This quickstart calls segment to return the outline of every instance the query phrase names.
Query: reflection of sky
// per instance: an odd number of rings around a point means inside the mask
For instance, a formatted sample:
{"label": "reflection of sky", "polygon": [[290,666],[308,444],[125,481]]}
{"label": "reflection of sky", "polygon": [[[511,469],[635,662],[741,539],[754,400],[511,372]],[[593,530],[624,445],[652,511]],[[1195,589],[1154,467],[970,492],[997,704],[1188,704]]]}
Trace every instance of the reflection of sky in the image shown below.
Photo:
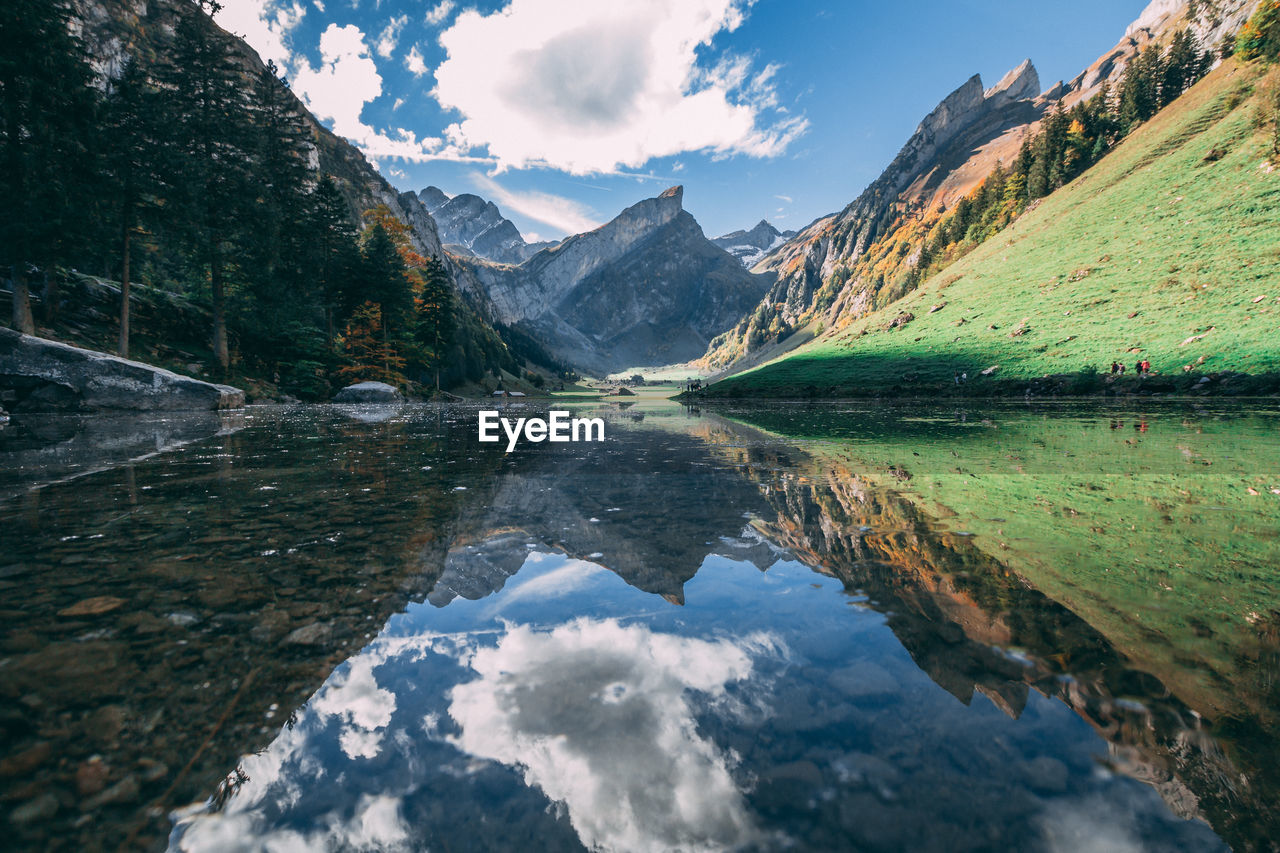
{"label": "reflection of sky", "polygon": [[1154,790],[1101,768],[1102,741],[1065,706],[1034,693],[1019,720],[1010,719],[982,695],[965,707],[922,673],[878,613],[855,607],[836,582],[783,562],[763,574],[751,565],[711,556],[686,588],[688,607],[675,607],[631,587],[599,566],[555,554],[533,553],[502,591],[479,601],[457,599],[442,609],[420,604],[392,619],[374,642],[336,671],[268,748],[240,764],[248,780],[219,814],[196,810],[180,818],[170,843],[182,850],[364,850],[477,849],[722,850],[748,846],[808,849],[953,849],[1000,832],[1009,847],[1030,850],[1213,850],[1216,841],[1203,825],[1174,820]]}

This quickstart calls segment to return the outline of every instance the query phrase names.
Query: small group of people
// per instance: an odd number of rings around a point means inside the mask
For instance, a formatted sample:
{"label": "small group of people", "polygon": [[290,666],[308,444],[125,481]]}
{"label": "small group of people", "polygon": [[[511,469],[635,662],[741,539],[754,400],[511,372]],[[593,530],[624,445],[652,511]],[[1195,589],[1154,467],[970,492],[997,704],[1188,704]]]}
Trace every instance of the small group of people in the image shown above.
{"label": "small group of people", "polygon": [[[1149,360],[1144,359],[1136,363],[1134,370],[1140,375],[1148,375],[1151,371],[1151,364]],[[1126,366],[1118,361],[1113,361],[1111,368],[1111,375],[1126,375]]]}

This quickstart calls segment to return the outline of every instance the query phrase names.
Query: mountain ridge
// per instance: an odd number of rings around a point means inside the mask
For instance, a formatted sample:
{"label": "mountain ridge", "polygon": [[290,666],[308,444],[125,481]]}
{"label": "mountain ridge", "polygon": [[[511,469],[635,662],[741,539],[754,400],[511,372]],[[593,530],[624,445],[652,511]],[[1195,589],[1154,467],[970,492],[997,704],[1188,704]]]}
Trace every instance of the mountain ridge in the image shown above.
{"label": "mountain ridge", "polygon": [[602,374],[627,367],[689,360],[704,351],[711,338],[725,330],[756,303],[769,284],[768,277],[751,274],[731,255],[706,238],[696,220],[683,209],[683,186],[673,186],[656,197],[636,202],[599,228],[569,237],[515,266],[455,255],[455,261],[467,270],[462,281],[491,304],[500,322],[525,330],[563,360],[583,370]]}

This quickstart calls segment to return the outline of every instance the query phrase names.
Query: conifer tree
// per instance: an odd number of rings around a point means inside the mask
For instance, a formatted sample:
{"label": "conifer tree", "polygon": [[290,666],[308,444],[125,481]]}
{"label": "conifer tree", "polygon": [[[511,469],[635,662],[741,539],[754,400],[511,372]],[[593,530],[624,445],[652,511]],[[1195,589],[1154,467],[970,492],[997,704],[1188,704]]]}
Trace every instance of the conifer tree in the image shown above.
{"label": "conifer tree", "polygon": [[324,312],[325,334],[328,350],[334,350],[337,325],[356,304],[357,276],[360,258],[348,206],[331,175],[324,175],[319,180],[309,199],[307,234],[310,240],[306,254],[304,275],[315,277]]}
{"label": "conifer tree", "polygon": [[[92,182],[92,147],[88,144],[95,108],[90,82],[92,75],[79,39],[71,34],[72,10],[66,0],[7,0],[0,16],[0,198],[7,209],[0,221],[0,266],[8,268],[13,282],[12,312],[13,326],[23,333],[35,333],[30,297],[29,267],[38,267],[49,280],[50,267],[62,260],[86,229],[72,198]],[[46,287],[44,308],[47,321],[56,307],[54,294]]]}
{"label": "conifer tree", "polygon": [[183,220],[209,277],[213,314],[212,347],[219,371],[225,375],[230,366],[227,333],[227,253],[236,234],[248,189],[249,120],[241,89],[240,71],[235,63],[228,40],[212,25],[210,18],[222,8],[216,0],[183,0],[184,8],[176,26],[172,46],[163,71],[168,117],[174,133],[173,144],[182,157],[174,179],[179,190],[175,214]]}
{"label": "conifer tree", "polygon": [[118,235],[121,292],[118,353],[128,358],[130,347],[130,295],[133,245],[135,237],[142,226],[142,216],[152,206],[163,191],[164,162],[171,153],[163,138],[156,92],[144,69],[135,59],[126,61],[119,78],[108,81],[104,99],[100,137],[104,156],[104,190]]}
{"label": "conifer tree", "polygon": [[296,282],[281,274],[281,261],[287,257],[296,259],[296,242],[300,234],[310,174],[308,162],[311,138],[295,100],[272,60],[253,81],[252,124],[255,183],[258,195],[252,218],[253,276],[270,303],[278,303],[287,297],[279,291]]}
{"label": "conifer tree", "polygon": [[452,345],[455,332],[454,303],[453,291],[447,270],[439,259],[432,257],[427,260],[421,274],[422,284],[421,293],[416,300],[417,314],[417,338],[427,350],[427,366],[433,370],[436,389],[440,390],[440,372],[445,360],[445,354]]}

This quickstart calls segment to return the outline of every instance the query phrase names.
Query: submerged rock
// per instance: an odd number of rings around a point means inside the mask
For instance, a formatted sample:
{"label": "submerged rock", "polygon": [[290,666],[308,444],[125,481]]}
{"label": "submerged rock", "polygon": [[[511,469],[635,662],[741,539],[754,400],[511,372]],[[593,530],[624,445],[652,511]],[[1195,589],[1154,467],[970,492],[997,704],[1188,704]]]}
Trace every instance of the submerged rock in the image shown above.
{"label": "submerged rock", "polygon": [[244,391],[229,386],[212,384],[149,365],[0,328],[0,391],[11,392],[15,399],[12,412],[64,412],[118,410],[146,411],[151,410],[182,411],[238,408],[244,405]]}
{"label": "submerged rock", "polygon": [[403,403],[405,398],[396,388],[388,384],[380,382],[367,381],[351,385],[339,391],[333,398],[333,403],[348,404],[392,404]]}

